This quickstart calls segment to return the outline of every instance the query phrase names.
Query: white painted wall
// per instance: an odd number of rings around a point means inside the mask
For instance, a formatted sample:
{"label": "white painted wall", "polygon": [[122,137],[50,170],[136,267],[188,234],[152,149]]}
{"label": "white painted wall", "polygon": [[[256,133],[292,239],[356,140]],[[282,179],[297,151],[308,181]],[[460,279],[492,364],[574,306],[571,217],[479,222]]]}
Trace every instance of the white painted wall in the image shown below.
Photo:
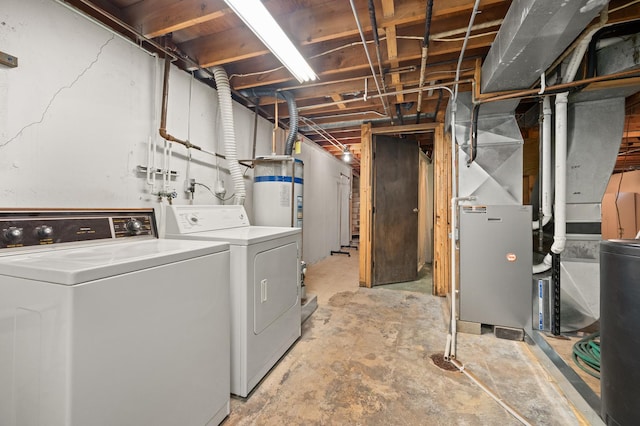
{"label": "white painted wall", "polygon": [[304,173],[304,188],[303,221],[304,257],[310,263],[314,263],[330,254],[330,250],[340,250],[339,222],[339,187],[341,180],[341,173],[351,177],[351,169],[347,164],[338,160],[315,143],[305,140],[301,152],[297,157],[303,160],[305,166]]}
{"label": "white painted wall", "polygon": [[[34,208],[38,207],[85,208],[108,207],[154,207],[159,213],[167,202],[152,194],[163,187],[162,177],[158,176],[154,188],[147,184],[145,175],[136,171],[137,165],[148,165],[148,140],[154,140],[157,144],[154,167],[163,168],[163,141],[158,135],[163,63],[132,43],[55,0],[2,0],[0,11],[0,45],[2,50],[18,58],[18,68],[0,67],[0,207]],[[300,156],[305,163],[304,250],[306,261],[313,263],[327,256],[338,238],[336,181],[340,172],[350,174],[350,168],[307,140]],[[216,91],[172,66],[170,82],[167,128],[172,135],[192,142],[208,150],[223,153]],[[223,180],[229,197],[234,192],[225,161],[195,150],[191,150],[191,162],[186,148],[176,144],[169,167],[180,175],[168,182],[167,189],[179,193],[173,203],[216,204],[220,202],[203,187],[198,185],[193,202],[183,190],[187,175],[212,188],[218,176]],[[239,159],[252,158],[254,112],[234,103],[234,117]],[[259,117],[256,155],[268,155],[271,151],[271,123]],[[246,170],[247,197],[245,206],[252,217],[252,169]]]}

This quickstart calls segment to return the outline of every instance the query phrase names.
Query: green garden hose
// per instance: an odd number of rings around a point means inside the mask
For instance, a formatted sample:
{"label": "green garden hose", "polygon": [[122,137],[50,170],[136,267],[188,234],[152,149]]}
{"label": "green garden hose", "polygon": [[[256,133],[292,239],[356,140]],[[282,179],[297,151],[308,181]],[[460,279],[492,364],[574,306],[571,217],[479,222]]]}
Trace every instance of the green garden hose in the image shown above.
{"label": "green garden hose", "polygon": [[573,345],[573,359],[577,366],[588,374],[599,379],[600,379],[600,332],[596,332],[581,339]]}

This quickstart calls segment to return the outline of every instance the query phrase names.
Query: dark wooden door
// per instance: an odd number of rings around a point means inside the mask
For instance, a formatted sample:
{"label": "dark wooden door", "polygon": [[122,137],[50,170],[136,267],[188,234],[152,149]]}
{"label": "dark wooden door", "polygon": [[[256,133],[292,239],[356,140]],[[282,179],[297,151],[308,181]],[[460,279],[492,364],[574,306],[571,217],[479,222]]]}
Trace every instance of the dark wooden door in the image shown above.
{"label": "dark wooden door", "polygon": [[377,285],[415,280],[417,276],[418,207],[418,184],[419,150],[417,142],[383,135],[373,135],[373,185],[372,276],[372,285]]}

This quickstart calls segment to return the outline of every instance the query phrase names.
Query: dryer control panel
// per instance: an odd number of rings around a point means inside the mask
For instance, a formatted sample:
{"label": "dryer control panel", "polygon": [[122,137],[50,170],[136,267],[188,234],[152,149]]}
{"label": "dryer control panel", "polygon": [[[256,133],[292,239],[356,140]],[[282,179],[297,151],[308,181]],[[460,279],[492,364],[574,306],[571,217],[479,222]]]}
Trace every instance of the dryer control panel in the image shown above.
{"label": "dryer control panel", "polygon": [[157,229],[153,209],[109,210],[0,210],[0,249],[6,249],[68,243],[75,243],[99,240],[109,240],[137,238],[157,238]]}
{"label": "dryer control panel", "polygon": [[196,206],[186,205],[175,205],[167,208],[167,213],[166,232],[169,234],[186,234],[196,232],[214,231],[219,230],[236,228],[249,227],[250,223],[246,211],[242,205],[200,205]]}

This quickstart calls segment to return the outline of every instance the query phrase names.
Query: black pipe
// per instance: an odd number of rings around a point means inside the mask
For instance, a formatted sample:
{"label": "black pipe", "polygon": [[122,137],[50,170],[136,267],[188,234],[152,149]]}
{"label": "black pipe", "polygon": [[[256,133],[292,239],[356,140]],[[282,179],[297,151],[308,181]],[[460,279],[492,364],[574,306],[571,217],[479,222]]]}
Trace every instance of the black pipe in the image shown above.
{"label": "black pipe", "polygon": [[472,118],[471,116],[472,122],[471,132],[470,153],[470,157],[467,162],[467,166],[469,166],[474,162],[477,155],[477,138],[478,120],[480,104],[474,104],[472,111]]}
{"label": "black pipe", "polygon": [[423,40],[422,47],[429,47],[429,43],[430,31],[432,16],[433,0],[428,0],[426,8],[426,13],[425,32]]}
{"label": "black pipe", "polygon": [[401,125],[404,125],[404,121],[401,108],[402,106],[403,105],[399,103],[397,104],[396,105],[396,113]]}
{"label": "black pipe", "polygon": [[379,46],[379,37],[377,29],[377,23],[375,11],[375,8],[373,0],[369,0],[368,5],[369,12],[371,24],[372,25],[374,41],[376,46]]}

